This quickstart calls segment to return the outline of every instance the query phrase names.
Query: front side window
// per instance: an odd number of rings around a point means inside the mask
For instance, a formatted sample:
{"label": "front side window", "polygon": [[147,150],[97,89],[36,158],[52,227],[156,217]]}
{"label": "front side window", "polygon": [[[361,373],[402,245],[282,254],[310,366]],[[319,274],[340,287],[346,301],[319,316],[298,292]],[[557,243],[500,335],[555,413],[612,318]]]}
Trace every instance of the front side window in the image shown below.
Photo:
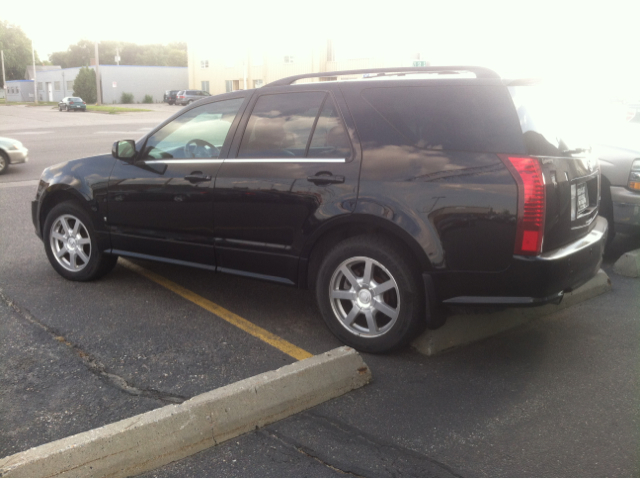
{"label": "front side window", "polygon": [[324,92],[298,92],[294,93],[261,95],[254,107],[243,136],[238,155],[239,158],[347,158],[351,152],[350,141],[331,96]]}
{"label": "front side window", "polygon": [[244,100],[243,97],[206,104],[188,111],[149,137],[142,152],[141,159],[189,159],[193,158],[208,159],[217,159],[232,124]]}

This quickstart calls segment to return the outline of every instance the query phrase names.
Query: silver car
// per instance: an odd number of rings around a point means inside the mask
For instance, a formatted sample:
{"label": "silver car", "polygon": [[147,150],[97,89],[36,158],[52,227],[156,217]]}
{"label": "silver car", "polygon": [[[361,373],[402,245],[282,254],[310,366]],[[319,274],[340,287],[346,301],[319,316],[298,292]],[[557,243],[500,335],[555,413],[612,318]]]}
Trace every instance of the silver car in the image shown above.
{"label": "silver car", "polygon": [[20,141],[8,138],[0,137],[0,175],[6,172],[10,164],[16,164],[28,162],[28,149],[24,147]]}
{"label": "silver car", "polygon": [[190,104],[201,99],[205,97],[211,96],[208,92],[201,90],[185,90],[179,91],[176,95],[176,99],[175,103],[178,105],[185,105]]}
{"label": "silver car", "polygon": [[611,129],[602,135],[594,146],[593,151],[598,158],[601,166],[602,182],[602,199],[600,209],[600,214],[609,220],[609,243],[613,238],[616,232],[631,234],[640,233],[640,124],[629,123],[617,125],[615,129]]}

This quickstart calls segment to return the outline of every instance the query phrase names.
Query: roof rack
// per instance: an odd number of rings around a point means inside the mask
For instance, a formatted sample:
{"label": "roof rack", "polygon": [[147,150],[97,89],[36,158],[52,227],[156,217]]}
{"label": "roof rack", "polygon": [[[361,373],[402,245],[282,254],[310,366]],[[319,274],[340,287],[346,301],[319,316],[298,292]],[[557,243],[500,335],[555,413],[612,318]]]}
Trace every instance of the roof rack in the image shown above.
{"label": "roof rack", "polygon": [[303,74],[287,77],[269,83],[263,87],[290,85],[298,80],[307,78],[326,77],[357,74],[377,74],[371,76],[386,76],[386,74],[407,73],[428,73],[451,74],[462,72],[468,72],[476,74],[476,78],[488,78],[499,79],[500,77],[497,73],[490,69],[484,67],[472,66],[431,66],[427,67],[408,67],[386,68],[367,69],[349,70]]}

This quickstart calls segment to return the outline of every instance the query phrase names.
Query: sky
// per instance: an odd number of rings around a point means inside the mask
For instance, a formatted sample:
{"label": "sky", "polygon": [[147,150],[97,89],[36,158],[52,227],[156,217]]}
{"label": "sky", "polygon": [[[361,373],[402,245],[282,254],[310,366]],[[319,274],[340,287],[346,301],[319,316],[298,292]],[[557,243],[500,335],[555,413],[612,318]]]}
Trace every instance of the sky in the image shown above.
{"label": "sky", "polygon": [[[298,43],[310,38],[334,38],[354,51],[374,49],[378,52],[419,51],[434,65],[474,64],[493,68],[504,76],[526,76],[549,77],[579,84],[626,91],[640,90],[640,62],[637,20],[640,16],[640,1],[538,0],[421,0],[324,0],[313,2],[281,0],[246,1],[192,0],[185,3],[130,0],[89,0],[56,10],[55,3],[49,0],[1,1],[0,18],[20,26],[33,43],[40,57],[46,60],[53,51],[63,51],[83,38],[95,41],[111,40],[141,44],[200,41],[208,41],[229,52],[248,44],[266,48],[277,43]],[[71,25],[64,26],[67,16]]]}

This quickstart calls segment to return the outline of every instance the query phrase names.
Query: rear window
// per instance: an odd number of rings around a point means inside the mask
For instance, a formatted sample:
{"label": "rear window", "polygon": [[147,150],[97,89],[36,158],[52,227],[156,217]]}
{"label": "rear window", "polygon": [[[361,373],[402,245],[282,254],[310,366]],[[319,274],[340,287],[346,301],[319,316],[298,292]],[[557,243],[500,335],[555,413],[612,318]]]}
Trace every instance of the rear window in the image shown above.
{"label": "rear window", "polygon": [[367,128],[363,129],[368,137],[365,141],[392,145],[408,145],[423,149],[471,151],[495,153],[518,153],[522,151],[521,137],[512,101],[504,87],[483,85],[434,85],[432,86],[407,86],[372,88],[364,90],[362,94],[365,99],[385,121],[385,124],[371,118],[367,120]]}
{"label": "rear window", "polygon": [[533,85],[510,86],[509,89],[518,114],[520,125],[527,154],[542,156],[569,156],[582,153],[589,148],[590,114],[586,109],[588,102],[584,99],[580,101],[568,92],[550,86],[531,84]]}

